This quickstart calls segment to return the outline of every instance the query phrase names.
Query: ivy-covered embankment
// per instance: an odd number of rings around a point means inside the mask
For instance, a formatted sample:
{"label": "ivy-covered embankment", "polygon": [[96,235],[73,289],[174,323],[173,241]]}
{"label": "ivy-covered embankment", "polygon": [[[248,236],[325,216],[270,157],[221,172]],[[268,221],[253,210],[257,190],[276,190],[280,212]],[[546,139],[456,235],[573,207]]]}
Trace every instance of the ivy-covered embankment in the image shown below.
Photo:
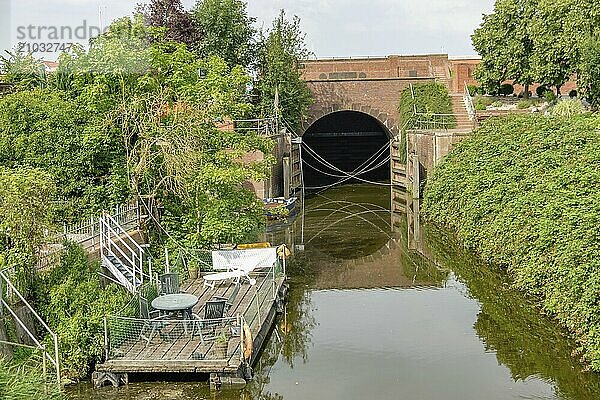
{"label": "ivy-covered embankment", "polygon": [[427,183],[424,195],[423,212],[427,220],[452,228],[467,247],[474,250],[487,261],[506,267],[513,277],[516,287],[538,298],[544,311],[554,316],[573,333],[579,343],[583,361],[596,371],[600,371],[600,116],[585,115],[570,118],[526,116],[489,120],[472,137],[459,143],[435,170]]}

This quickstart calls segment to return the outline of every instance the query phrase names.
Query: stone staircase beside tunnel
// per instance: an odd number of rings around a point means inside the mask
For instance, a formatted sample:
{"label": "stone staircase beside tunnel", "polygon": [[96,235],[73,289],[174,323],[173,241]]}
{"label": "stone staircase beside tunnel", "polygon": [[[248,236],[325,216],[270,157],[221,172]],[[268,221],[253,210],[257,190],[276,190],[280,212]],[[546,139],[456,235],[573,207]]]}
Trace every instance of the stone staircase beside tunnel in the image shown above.
{"label": "stone staircase beside tunnel", "polygon": [[465,100],[463,94],[451,94],[452,111],[456,119],[456,129],[463,130],[472,130],[474,126],[473,121],[471,120],[465,104]]}
{"label": "stone staircase beside tunnel", "polygon": [[453,82],[450,71],[447,66],[435,66],[432,71],[436,82],[443,84],[447,88],[450,93],[452,108],[452,113],[454,114],[456,121],[456,125],[455,129],[463,131],[473,130],[474,124],[470,117],[465,103],[464,94],[462,93],[452,93],[452,82]]}

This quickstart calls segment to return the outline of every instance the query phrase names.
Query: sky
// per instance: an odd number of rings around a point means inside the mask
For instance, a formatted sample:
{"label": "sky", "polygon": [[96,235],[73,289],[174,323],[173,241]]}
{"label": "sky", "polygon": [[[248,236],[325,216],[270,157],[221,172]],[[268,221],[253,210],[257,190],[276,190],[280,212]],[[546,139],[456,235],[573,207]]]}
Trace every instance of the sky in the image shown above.
{"label": "sky", "polygon": [[[482,14],[491,12],[495,0],[248,0],[248,14],[257,18],[257,28],[268,28],[280,9],[285,9],[288,15],[300,16],[302,29],[306,34],[306,44],[316,58],[333,57],[384,56],[394,54],[447,53],[451,56],[467,56],[476,54],[471,45],[470,36],[481,21]],[[22,47],[38,50],[37,56],[50,60],[57,59],[56,44],[50,49],[41,49],[42,42],[63,43],[86,43],[90,36],[94,36],[97,29],[124,15],[131,15],[140,0],[0,0],[0,51],[20,43]],[[50,39],[49,35],[53,27],[60,33],[58,38]],[[188,8],[194,5],[195,0],[183,0],[183,4]]]}

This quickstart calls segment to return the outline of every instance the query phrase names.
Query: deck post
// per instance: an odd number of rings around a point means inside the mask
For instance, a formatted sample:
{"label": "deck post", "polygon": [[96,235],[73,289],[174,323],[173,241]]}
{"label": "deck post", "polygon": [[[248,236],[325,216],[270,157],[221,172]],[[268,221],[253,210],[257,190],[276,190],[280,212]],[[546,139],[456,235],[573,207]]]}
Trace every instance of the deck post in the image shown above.
{"label": "deck post", "polygon": [[107,321],[107,317],[105,316],[103,317],[104,331],[104,342],[105,356],[105,360],[108,360],[109,356],[108,339]]}

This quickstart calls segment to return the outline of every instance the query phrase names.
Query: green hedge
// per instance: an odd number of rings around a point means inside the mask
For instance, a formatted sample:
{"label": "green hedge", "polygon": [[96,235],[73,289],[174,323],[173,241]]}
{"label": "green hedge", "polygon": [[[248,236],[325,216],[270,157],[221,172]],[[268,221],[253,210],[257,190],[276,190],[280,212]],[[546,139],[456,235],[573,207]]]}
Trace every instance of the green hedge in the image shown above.
{"label": "green hedge", "polygon": [[517,288],[538,297],[545,311],[553,315],[574,334],[580,344],[584,361],[600,372],[600,167],[600,117],[587,115],[570,118],[547,118],[533,115],[489,120],[470,138],[460,142],[435,170],[428,181],[424,196],[423,213],[427,219],[452,228],[467,247],[476,250],[485,260],[508,268]]}

